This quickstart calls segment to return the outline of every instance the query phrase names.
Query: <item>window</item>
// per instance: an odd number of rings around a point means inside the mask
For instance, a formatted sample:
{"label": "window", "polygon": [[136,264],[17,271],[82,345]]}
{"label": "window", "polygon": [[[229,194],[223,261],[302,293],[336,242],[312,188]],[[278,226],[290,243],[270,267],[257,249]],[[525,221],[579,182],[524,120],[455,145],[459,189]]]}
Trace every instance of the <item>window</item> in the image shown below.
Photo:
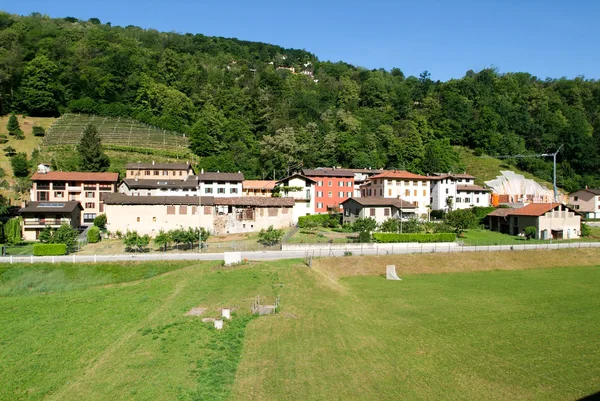
{"label": "window", "polygon": [[147,171],[144,171],[144,175],[149,176],[150,175],[150,171],[149,170],[145,170]]}
{"label": "window", "polygon": [[95,193],[93,192],[85,192],[85,197],[88,198],[93,198],[95,197]]}
{"label": "window", "polygon": [[58,192],[54,192],[54,197],[57,198],[63,198],[64,196],[64,192],[60,191]]}
{"label": "window", "polygon": [[415,198],[417,195],[417,191],[415,188],[414,193]]}
{"label": "window", "polygon": [[344,197],[344,193],[345,192],[342,191],[338,192],[338,196],[339,198],[343,198]]}
{"label": "window", "polygon": [[408,186],[409,185],[409,181],[405,181],[407,180],[403,181],[404,185]]}
{"label": "window", "polygon": [[85,203],[85,208],[95,208],[95,203],[91,202],[87,202],[89,203]]}
{"label": "window", "polygon": [[427,184],[427,182],[426,181],[422,181],[422,186],[426,186]]}
{"label": "window", "polygon": [[347,192],[347,197],[352,197],[352,193],[351,192]]}
{"label": "window", "polygon": [[96,214],[94,213],[84,213],[84,222],[88,223],[92,223],[96,216]]}
{"label": "window", "polygon": [[198,212],[198,207],[196,206],[192,206],[191,214],[194,215],[196,215]]}
{"label": "window", "polygon": [[390,209],[388,208],[384,208],[384,216],[390,216]]}
{"label": "window", "polygon": [[318,191],[317,193],[317,197],[323,197],[323,192],[322,191]]}
{"label": "window", "polygon": [[154,169],[153,174],[154,176],[158,176],[159,175],[159,171],[155,170]]}
{"label": "window", "polygon": [[225,188],[218,188],[217,191],[218,194],[225,194]]}
{"label": "window", "polygon": [[370,216],[373,217],[374,217],[376,212],[375,209],[376,208],[370,208]]}
{"label": "window", "polygon": [[449,190],[450,189],[446,188],[445,193],[448,194],[449,194]]}
{"label": "window", "polygon": [[410,191],[411,190],[407,189],[405,191],[405,196],[410,196]]}
{"label": "window", "polygon": [[348,181],[347,184],[348,187],[352,187],[353,185],[354,184],[350,181]]}
{"label": "window", "polygon": [[205,193],[208,194],[212,194],[213,192],[213,188],[207,187],[205,189]]}
{"label": "window", "polygon": [[138,222],[140,222],[140,217],[137,217],[136,220]]}
{"label": "window", "polygon": [[476,198],[476,202],[478,205],[479,201],[479,197]]}
{"label": "window", "polygon": [[350,209],[345,209],[344,211],[344,215],[348,217],[349,215],[350,217]]}
{"label": "window", "polygon": [[182,215],[187,215],[187,205],[180,205],[179,208],[179,214]]}
{"label": "window", "polygon": [[392,196],[392,190],[390,189],[388,189],[388,196]]}
{"label": "window", "polygon": [[341,181],[339,181],[338,184],[339,187],[343,187],[344,185],[345,184]]}
{"label": "window", "polygon": [[317,208],[323,208],[323,203],[319,202],[318,204],[317,202]]}
{"label": "window", "polygon": [[418,208],[419,206],[419,202],[413,202],[414,206]]}
{"label": "window", "polygon": [[380,196],[383,196],[383,188],[380,188]]}
{"label": "window", "polygon": [[330,190],[328,193],[328,197],[331,198],[332,198],[332,193]]}
{"label": "window", "polygon": [[470,203],[470,199],[472,198],[465,198],[465,203],[469,204]]}
{"label": "window", "polygon": [[457,197],[456,199],[456,203],[461,203],[462,199],[463,198]]}
{"label": "window", "polygon": [[230,188],[230,193],[233,194],[237,194],[238,192],[237,188]]}
{"label": "window", "polygon": [[580,205],[574,205],[574,207],[577,211],[578,210],[580,209]]}
{"label": "window", "polygon": [[154,222],[156,222],[156,217],[153,217],[152,220]]}
{"label": "window", "polygon": [[175,215],[175,206],[173,205],[168,205],[167,208],[167,215]]}
{"label": "window", "polygon": [[37,195],[37,200],[40,201],[48,201],[49,199],[49,192],[38,192]]}
{"label": "window", "polygon": [[162,174],[164,176],[168,176],[168,171],[163,171]]}
{"label": "window", "polygon": [[182,176],[182,173],[184,172],[180,171],[179,172],[179,176]]}
{"label": "window", "polygon": [[427,191],[425,190],[423,190],[423,196],[427,196]]}
{"label": "window", "polygon": [[321,187],[323,186],[323,181],[318,181],[318,184],[317,185]]}
{"label": "window", "polygon": [[332,182],[330,179],[328,182],[328,186],[331,187],[332,186]]}

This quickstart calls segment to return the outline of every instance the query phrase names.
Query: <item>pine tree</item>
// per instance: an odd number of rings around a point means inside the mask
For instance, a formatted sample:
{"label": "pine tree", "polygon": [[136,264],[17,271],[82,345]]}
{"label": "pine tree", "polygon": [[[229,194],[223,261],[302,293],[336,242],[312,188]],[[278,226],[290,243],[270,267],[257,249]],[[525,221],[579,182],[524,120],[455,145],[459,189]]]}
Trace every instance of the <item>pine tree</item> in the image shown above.
{"label": "pine tree", "polygon": [[19,123],[15,114],[13,112],[10,116],[6,127],[10,135],[14,135],[17,131],[21,131]]}
{"label": "pine tree", "polygon": [[104,154],[101,144],[101,139],[95,126],[89,123],[84,130],[83,134],[78,147],[78,151],[80,155],[80,171],[101,172],[107,171],[110,164],[110,160],[107,155]]}

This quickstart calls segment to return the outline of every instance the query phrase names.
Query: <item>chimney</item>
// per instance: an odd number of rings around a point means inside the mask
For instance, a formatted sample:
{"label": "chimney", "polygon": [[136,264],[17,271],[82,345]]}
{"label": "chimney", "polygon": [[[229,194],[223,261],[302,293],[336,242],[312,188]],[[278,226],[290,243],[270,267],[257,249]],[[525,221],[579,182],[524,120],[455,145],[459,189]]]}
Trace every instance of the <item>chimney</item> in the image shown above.
{"label": "chimney", "polygon": [[155,161],[153,159],[152,161],[152,165],[154,166],[155,165]]}
{"label": "chimney", "polygon": [[204,174],[204,170],[202,167],[201,172],[201,174]]}

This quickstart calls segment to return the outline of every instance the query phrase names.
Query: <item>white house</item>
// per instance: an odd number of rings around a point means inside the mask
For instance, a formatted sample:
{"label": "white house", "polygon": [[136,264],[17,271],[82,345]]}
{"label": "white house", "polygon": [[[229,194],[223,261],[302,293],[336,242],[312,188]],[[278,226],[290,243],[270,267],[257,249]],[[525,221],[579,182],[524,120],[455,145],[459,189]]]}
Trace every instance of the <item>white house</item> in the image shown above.
{"label": "white house", "polygon": [[276,187],[280,187],[280,195],[287,197],[294,198],[293,219],[294,224],[298,221],[298,217],[313,214],[315,213],[315,193],[316,181],[313,180],[301,174],[295,174],[277,181]]}
{"label": "white house", "polygon": [[431,177],[423,176],[402,170],[395,170],[391,171],[385,171],[379,174],[372,176],[365,184],[361,186],[361,197],[395,198],[412,203],[416,208],[416,212],[419,217],[428,215],[428,207],[430,204],[430,183]]}
{"label": "white house", "polygon": [[231,197],[242,196],[243,192],[243,187],[244,175],[240,172],[236,173],[206,172],[203,169],[197,177],[199,181],[201,194],[203,196],[226,197]]}
{"label": "white house", "polygon": [[51,166],[48,164],[44,163],[40,163],[37,167],[37,173],[44,174],[51,172]]}
{"label": "white house", "polygon": [[404,221],[417,216],[415,214],[416,208],[412,203],[404,201],[400,199],[369,197],[364,198],[350,198],[342,203],[344,211],[343,216],[343,223],[353,223],[360,218],[373,218],[380,224],[391,218]]}
{"label": "white house", "polygon": [[184,180],[172,179],[147,179],[125,178],[119,186],[118,192],[130,196],[197,196],[198,192],[199,182],[197,176],[186,176]]}
{"label": "white house", "polygon": [[443,210],[448,211],[451,204],[451,209],[466,209],[475,206],[479,206],[486,207],[490,206],[490,190],[486,188],[474,184],[474,177],[468,174],[455,174],[450,173],[446,174],[436,174],[430,177],[431,181],[431,210]]}

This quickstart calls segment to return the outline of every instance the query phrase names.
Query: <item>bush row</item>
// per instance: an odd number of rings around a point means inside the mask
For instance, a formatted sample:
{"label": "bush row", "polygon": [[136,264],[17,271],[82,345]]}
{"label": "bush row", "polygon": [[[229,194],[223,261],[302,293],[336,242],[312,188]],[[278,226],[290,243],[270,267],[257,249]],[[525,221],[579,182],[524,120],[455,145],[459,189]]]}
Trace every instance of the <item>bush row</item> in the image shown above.
{"label": "bush row", "polygon": [[421,243],[442,242],[452,242],[456,240],[456,234],[452,233],[421,234],[411,233],[393,234],[395,233],[374,233],[373,237],[377,242],[384,243],[394,243],[417,242]]}
{"label": "bush row", "polygon": [[58,256],[67,254],[67,249],[66,244],[51,244],[37,243],[39,244],[34,244],[33,249],[33,256]]}
{"label": "bush row", "polygon": [[298,218],[298,227],[303,228],[311,228],[315,226],[328,227],[338,227],[340,224],[340,214],[314,214],[312,215],[302,216]]}

